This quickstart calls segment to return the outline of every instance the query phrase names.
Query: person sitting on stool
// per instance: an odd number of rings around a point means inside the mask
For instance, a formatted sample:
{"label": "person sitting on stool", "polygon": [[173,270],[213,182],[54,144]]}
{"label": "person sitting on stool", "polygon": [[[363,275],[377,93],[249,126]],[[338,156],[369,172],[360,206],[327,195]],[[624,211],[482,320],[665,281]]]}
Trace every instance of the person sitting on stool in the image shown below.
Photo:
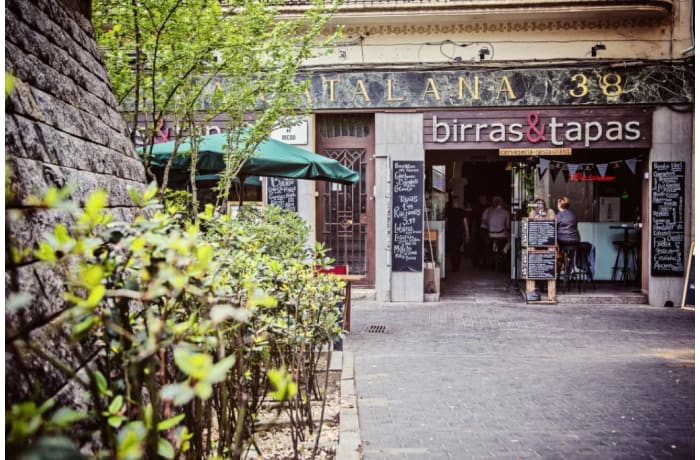
{"label": "person sitting on stool", "polygon": [[580,234],[577,225],[577,219],[575,214],[570,208],[570,201],[568,197],[560,197],[557,201],[558,212],[555,219],[556,223],[557,239],[557,243],[559,248],[560,268],[562,264],[567,267],[567,271],[566,276],[569,277],[572,267],[571,260],[566,261],[566,257],[572,258],[574,253],[566,254],[563,253],[572,247],[577,247],[580,241]]}

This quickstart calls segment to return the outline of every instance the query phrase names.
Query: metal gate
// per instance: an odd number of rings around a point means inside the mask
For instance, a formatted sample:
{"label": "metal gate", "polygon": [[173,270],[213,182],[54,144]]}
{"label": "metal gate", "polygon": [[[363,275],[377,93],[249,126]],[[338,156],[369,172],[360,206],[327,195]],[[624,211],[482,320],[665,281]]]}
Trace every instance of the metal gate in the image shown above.
{"label": "metal gate", "polygon": [[372,150],[373,137],[372,121],[369,116],[327,116],[318,120],[319,145],[318,152],[334,159],[350,169],[358,172],[360,179],[355,185],[345,185],[334,183],[317,183],[319,198],[317,212],[317,237],[329,250],[327,255],[335,259],[337,264],[348,264],[350,273],[367,276],[366,281],[357,284],[373,285],[374,281],[374,239],[372,233],[374,218],[373,198],[367,194],[373,185]]}
{"label": "metal gate", "polygon": [[354,274],[366,274],[367,268],[366,239],[367,235],[366,214],[366,149],[343,149],[341,150],[323,150],[323,154],[338,161],[345,166],[359,173],[360,179],[358,183],[352,186],[333,183],[326,184],[323,200],[324,204],[323,244],[330,249],[329,256],[334,258],[337,262],[349,265],[349,273]]}

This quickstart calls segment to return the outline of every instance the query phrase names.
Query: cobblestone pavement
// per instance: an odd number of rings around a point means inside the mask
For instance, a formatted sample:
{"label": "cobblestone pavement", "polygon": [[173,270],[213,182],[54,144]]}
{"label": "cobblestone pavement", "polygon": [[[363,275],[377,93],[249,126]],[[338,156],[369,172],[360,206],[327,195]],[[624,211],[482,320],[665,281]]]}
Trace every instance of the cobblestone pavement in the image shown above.
{"label": "cobblestone pavement", "polygon": [[[354,352],[356,386],[364,459],[641,459],[694,458],[694,312],[675,308],[658,308],[645,305],[528,305],[513,293],[503,289],[475,297],[423,304],[383,304],[354,301],[352,331],[345,340],[345,349]],[[376,326],[385,326],[385,332],[368,332]]]}

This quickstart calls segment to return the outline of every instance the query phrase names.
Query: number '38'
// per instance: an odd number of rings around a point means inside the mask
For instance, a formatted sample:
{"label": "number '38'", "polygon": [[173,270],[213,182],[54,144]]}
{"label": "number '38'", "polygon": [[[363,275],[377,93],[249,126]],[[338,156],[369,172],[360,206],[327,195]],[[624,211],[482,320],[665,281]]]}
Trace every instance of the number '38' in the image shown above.
{"label": "number '38'", "polygon": [[[604,95],[608,97],[615,97],[622,94],[622,77],[616,73],[606,73],[602,78],[600,82],[600,86]],[[589,80],[587,76],[581,73],[572,76],[571,81],[575,84],[574,88],[569,90],[569,93],[572,97],[579,98],[586,96],[589,92]]]}

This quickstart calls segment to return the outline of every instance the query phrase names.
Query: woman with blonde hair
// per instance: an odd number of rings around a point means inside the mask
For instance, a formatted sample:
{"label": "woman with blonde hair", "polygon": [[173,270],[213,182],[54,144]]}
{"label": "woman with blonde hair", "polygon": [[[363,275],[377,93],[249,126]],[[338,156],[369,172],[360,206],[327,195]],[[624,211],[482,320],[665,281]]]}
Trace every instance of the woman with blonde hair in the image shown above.
{"label": "woman with blonde hair", "polygon": [[559,244],[574,244],[580,242],[580,236],[577,225],[577,219],[575,213],[570,208],[570,201],[568,197],[562,197],[557,200],[557,206],[559,211],[556,216],[557,234],[557,240]]}

